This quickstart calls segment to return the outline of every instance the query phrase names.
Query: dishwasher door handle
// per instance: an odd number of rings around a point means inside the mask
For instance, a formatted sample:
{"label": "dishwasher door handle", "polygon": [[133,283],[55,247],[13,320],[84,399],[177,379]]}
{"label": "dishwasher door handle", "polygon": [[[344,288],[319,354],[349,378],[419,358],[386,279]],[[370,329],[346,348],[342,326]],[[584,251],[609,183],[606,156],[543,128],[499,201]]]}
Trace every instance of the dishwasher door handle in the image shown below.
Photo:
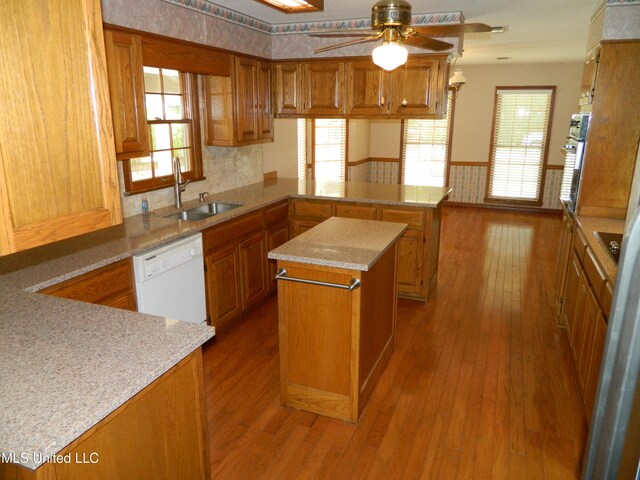
{"label": "dishwasher door handle", "polygon": [[359,279],[353,278],[352,279],[349,285],[305,279],[287,276],[287,271],[283,268],[279,269],[274,277],[275,280],[283,280],[302,283],[311,284],[320,286],[324,286],[349,290],[347,291],[352,291],[357,288],[360,287],[361,283]]}

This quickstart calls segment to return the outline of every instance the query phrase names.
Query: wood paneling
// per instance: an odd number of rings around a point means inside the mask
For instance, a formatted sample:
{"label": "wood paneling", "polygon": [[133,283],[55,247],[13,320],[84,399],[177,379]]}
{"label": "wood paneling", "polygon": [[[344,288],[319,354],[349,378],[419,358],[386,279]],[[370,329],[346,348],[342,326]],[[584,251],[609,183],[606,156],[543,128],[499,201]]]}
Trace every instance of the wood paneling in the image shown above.
{"label": "wood paneling", "polygon": [[72,2],[1,2],[0,7],[0,41],[2,48],[0,86],[0,169],[0,199],[3,226],[0,235],[0,253],[4,254],[37,246],[120,223],[122,219],[119,193],[100,6],[97,0],[79,0]]}
{"label": "wood paneling", "polygon": [[567,339],[555,325],[550,299],[558,235],[562,225],[558,217],[533,213],[448,207],[443,207],[438,288],[427,304],[400,299],[397,304],[396,348],[357,425],[281,406],[279,397],[278,308],[273,296],[205,349],[205,370],[211,444],[212,478],[368,478],[372,479],[437,478],[483,479],[550,478],[579,479],[587,430]]}
{"label": "wood paneling", "polygon": [[105,305],[135,311],[137,310],[134,278],[131,258],[122,260],[39,291],[41,293],[74,300]]}
{"label": "wood paneling", "polygon": [[116,151],[117,158],[121,159],[125,158],[142,157],[149,155],[149,137],[146,118],[141,40],[141,36],[106,30],[104,34],[108,74]]}

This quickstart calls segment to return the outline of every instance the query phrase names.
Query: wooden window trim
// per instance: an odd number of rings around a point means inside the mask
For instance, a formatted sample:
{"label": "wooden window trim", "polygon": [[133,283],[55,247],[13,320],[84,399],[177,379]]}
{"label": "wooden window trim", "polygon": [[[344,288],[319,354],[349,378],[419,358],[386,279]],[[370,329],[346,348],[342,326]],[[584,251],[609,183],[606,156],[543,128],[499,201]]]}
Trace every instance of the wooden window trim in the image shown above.
{"label": "wooden window trim", "polygon": [[[190,119],[191,144],[193,149],[193,170],[183,173],[183,179],[188,180],[192,182],[197,181],[204,180],[202,154],[201,140],[200,113],[197,75],[186,72],[181,72],[184,79],[184,99],[185,117]],[[125,195],[131,195],[138,194],[169,187],[174,184],[172,175],[163,176],[134,182],[132,181],[130,159],[125,159],[123,162],[123,169],[125,188]],[[147,129],[149,124],[147,120]]]}
{"label": "wooden window trim", "polygon": [[[541,207],[543,204],[543,200],[548,159],[549,146],[552,128],[552,121],[553,117],[556,92],[557,87],[554,85],[544,85],[542,86],[496,86],[494,93],[494,101],[493,116],[490,143],[484,202],[495,204],[521,206],[530,206]],[[551,90],[551,95],[549,109],[547,131],[542,162],[540,185],[537,199],[533,200],[517,199],[503,199],[489,196],[491,174],[493,166],[492,162],[495,146],[494,140],[497,121],[498,90]]]}

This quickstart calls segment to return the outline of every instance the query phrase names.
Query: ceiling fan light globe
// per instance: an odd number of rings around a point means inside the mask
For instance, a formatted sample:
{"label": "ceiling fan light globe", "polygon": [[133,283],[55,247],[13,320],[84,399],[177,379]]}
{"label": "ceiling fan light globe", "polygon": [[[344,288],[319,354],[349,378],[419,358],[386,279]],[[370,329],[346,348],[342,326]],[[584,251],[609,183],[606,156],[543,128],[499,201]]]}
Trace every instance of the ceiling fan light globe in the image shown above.
{"label": "ceiling fan light globe", "polygon": [[372,52],[373,63],[377,65],[385,70],[390,71],[406,63],[408,55],[408,51],[404,46],[397,43],[383,43],[383,44],[375,48]]}

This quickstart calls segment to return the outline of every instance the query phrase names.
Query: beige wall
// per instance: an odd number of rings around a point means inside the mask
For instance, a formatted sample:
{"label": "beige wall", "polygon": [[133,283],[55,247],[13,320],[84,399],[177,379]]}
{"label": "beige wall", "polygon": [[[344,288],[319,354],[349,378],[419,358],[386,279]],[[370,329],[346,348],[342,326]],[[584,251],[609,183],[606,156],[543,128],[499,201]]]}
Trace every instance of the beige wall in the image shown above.
{"label": "beige wall", "polygon": [[279,177],[290,178],[297,178],[297,119],[276,119],[274,122],[274,142],[262,144],[263,168],[263,172],[277,171]]}
{"label": "beige wall", "polygon": [[348,147],[347,158],[349,162],[356,162],[370,157],[370,120],[350,120],[348,123]]}
{"label": "beige wall", "polygon": [[400,158],[400,146],[401,122],[397,120],[374,120],[371,122],[370,143],[370,157],[381,158]]}
{"label": "beige wall", "polygon": [[563,165],[563,159],[560,147],[565,143],[570,115],[578,111],[579,90],[583,66],[583,63],[550,63],[546,64],[478,65],[461,66],[468,81],[461,89],[456,100],[451,157],[451,162],[488,162],[494,104],[494,95],[496,86],[540,86],[553,85],[557,86],[549,149],[548,164]]}

